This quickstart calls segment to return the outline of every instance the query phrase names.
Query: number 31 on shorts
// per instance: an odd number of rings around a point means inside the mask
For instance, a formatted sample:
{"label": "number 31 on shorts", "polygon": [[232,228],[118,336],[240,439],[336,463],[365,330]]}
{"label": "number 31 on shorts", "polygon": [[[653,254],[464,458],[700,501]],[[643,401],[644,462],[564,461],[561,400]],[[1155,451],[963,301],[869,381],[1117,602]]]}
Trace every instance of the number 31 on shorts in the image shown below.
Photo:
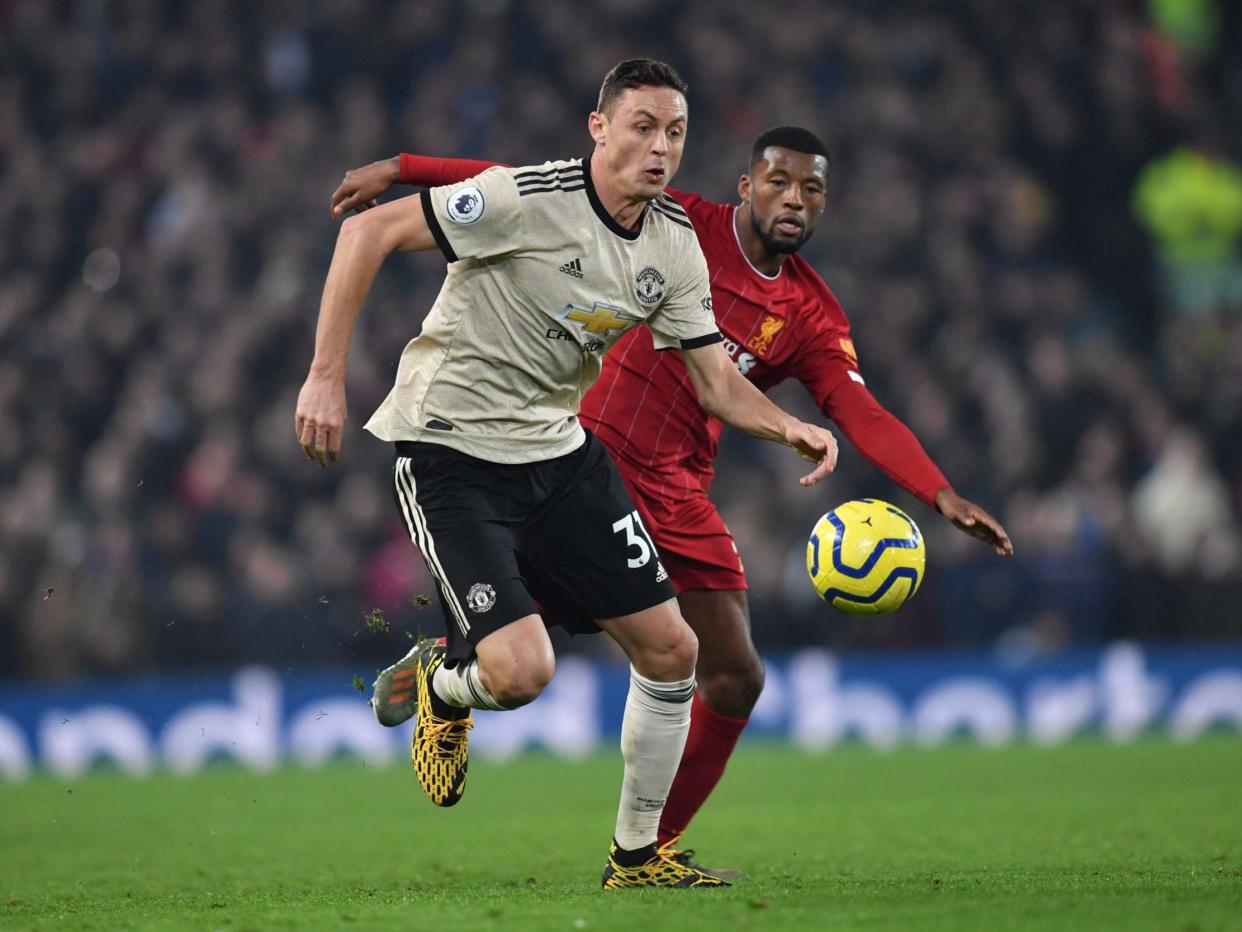
{"label": "number 31 on shorts", "polygon": [[626,537],[626,544],[628,548],[637,548],[637,555],[627,557],[627,567],[631,569],[640,568],[649,562],[654,552],[655,548],[637,510],[635,510],[613,523],[612,528],[615,533],[624,533]]}

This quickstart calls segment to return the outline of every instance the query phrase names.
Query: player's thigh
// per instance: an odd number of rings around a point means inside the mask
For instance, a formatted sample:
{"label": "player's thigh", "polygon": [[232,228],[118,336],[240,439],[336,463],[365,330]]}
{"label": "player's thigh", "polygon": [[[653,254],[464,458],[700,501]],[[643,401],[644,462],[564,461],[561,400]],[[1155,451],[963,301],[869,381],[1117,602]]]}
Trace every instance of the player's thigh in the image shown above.
{"label": "player's thigh", "polygon": [[567,477],[553,504],[520,534],[519,547],[525,559],[536,567],[542,588],[553,590],[558,598],[595,620],[633,615],[671,600],[675,594],[651,538],[613,463],[598,441],[591,437],[573,474]]}
{"label": "player's thigh", "polygon": [[745,590],[747,586],[741,561],[732,536],[714,504],[700,486],[698,477],[685,473],[676,473],[669,476],[644,474],[635,467],[623,463],[619,470],[655,542],[663,564],[677,590]]}
{"label": "player's thigh", "polygon": [[486,477],[470,475],[471,465],[461,463],[447,453],[433,451],[423,455],[397,457],[394,467],[394,485],[399,508],[409,533],[435,579],[446,622],[450,658],[461,660],[472,656],[476,645],[490,634],[519,619],[537,612],[516,562],[516,532],[498,517],[488,503],[488,497],[505,493]]}
{"label": "player's thigh", "polygon": [[685,621],[697,636],[699,644],[697,670],[700,680],[722,677],[740,677],[755,678],[761,676],[760,660],[752,638],[746,590],[710,590],[690,589],[679,592],[678,603]]}

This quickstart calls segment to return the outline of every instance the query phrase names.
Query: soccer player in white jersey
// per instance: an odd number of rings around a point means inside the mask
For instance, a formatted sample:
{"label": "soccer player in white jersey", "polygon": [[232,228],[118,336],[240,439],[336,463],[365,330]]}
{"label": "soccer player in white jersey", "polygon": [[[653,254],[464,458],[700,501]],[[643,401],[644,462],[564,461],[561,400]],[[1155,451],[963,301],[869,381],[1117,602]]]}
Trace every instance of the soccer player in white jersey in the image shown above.
{"label": "soccer player in white jersey", "polygon": [[554,654],[532,590],[540,594],[552,617],[589,618],[617,641],[631,660],[631,681],[623,722],[624,777],[615,835],[603,876],[604,887],[722,885],[720,880],[677,860],[656,844],[657,826],[687,735],[698,641],[680,614],[667,574],[610,457],[576,417],[583,394],[599,374],[601,356],[630,328],[645,323],[659,348],[680,351],[702,408],[743,431],[793,448],[816,466],[801,482],[814,485],[835,467],[837,444],[828,431],[788,416],[741,375],[724,352],[712,312],[705,260],[685,212],[659,197],[679,166],[687,126],[686,85],[669,65],[644,59],[622,62],[607,75],[588,125],[595,147],[590,157],[516,169],[496,167],[464,182],[425,191],[353,216],[342,226],[324,289],[310,371],[298,397],[295,429],[304,451],[322,466],[338,458],[346,416],[345,369],[352,330],[367,290],[390,252],[440,248],[450,264],[444,285],[418,336],[403,351],[393,389],[365,427],[397,448],[393,482],[404,521],[435,579],[447,623],[447,645],[424,640],[378,680],[374,707],[382,723],[403,722],[416,709],[412,757],[421,785],[434,804],[451,807],[464,792],[471,708],[512,709],[536,699],[553,674]]}

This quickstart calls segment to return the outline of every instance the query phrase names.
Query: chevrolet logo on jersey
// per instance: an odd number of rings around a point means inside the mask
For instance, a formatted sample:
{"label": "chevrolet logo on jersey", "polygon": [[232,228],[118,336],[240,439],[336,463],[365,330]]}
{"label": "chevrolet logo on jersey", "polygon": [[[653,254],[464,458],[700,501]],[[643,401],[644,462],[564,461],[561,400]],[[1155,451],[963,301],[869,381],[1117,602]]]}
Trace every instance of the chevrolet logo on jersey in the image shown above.
{"label": "chevrolet logo on jersey", "polygon": [[623,332],[635,323],[641,322],[642,318],[628,313],[616,307],[596,302],[591,309],[572,304],[566,305],[558,316],[562,319],[580,324],[587,333],[607,337],[613,331]]}

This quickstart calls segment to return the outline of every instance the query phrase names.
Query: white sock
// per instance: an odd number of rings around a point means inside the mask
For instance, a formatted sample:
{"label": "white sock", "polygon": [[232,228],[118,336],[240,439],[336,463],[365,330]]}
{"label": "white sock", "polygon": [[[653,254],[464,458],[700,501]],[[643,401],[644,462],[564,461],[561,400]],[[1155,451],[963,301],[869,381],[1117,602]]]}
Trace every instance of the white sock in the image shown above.
{"label": "white sock", "polygon": [[501,710],[505,708],[492,695],[483,684],[479,676],[477,657],[466,664],[459,664],[452,669],[447,669],[443,664],[436,669],[432,679],[432,688],[441,699],[450,705],[462,708],[466,707],[491,710]]}
{"label": "white sock", "polygon": [[625,767],[615,838],[621,849],[633,850],[656,842],[659,821],[685,746],[689,728],[691,703],[695,685],[694,677],[672,682],[656,682],[640,675],[631,667],[630,684],[622,726],[621,746]]}

